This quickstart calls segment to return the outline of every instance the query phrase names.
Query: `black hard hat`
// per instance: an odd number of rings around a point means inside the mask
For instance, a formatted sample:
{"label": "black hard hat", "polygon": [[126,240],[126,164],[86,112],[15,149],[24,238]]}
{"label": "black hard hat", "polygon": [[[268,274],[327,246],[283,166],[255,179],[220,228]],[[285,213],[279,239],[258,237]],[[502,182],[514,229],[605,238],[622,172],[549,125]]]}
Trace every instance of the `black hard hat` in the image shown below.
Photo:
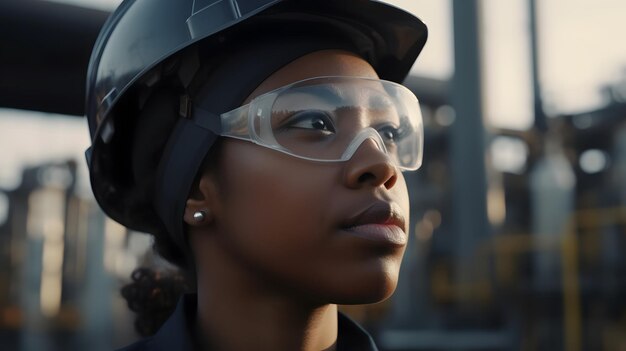
{"label": "black hard hat", "polygon": [[[382,79],[400,82],[405,78],[428,38],[426,26],[416,17],[391,5],[371,0],[125,0],[106,22],[96,42],[88,69],[86,107],[92,145],[86,153],[94,195],[103,210],[113,219],[134,230],[152,232],[164,226],[179,244],[184,244],[182,215],[191,186],[204,157],[216,139],[215,135],[186,116],[188,99],[180,99],[181,117],[172,131],[160,160],[152,198],[136,194],[141,179],[134,179],[131,171],[134,161],[131,155],[133,129],[145,92],[162,80],[166,71],[174,70],[184,89],[198,72],[198,50],[203,52],[202,60],[237,69],[245,65],[231,62],[226,48],[244,40],[249,43],[262,42],[257,48],[269,56],[290,52],[272,65],[253,67],[248,70],[257,76],[253,79],[229,80],[233,89],[221,88],[217,97],[205,92],[200,100],[204,108],[218,115],[243,103],[243,98],[231,98],[231,103],[223,103],[224,97],[236,90],[247,94],[282,65],[308,52],[341,47],[354,51],[369,61]],[[287,36],[284,31],[295,31],[290,38],[291,46],[282,46],[283,40],[268,40],[267,36]],[[243,81],[252,85],[250,90],[238,89],[236,85]],[[209,58],[220,55],[226,58],[221,62]],[[160,123],[156,115],[154,123]]]}

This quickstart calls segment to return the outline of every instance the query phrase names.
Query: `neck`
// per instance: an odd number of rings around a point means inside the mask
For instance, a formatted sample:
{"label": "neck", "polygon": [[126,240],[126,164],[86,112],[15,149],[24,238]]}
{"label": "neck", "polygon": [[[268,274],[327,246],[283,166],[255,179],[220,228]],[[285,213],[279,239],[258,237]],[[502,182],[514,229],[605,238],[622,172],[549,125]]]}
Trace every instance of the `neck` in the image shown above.
{"label": "neck", "polygon": [[[204,265],[204,272],[198,272],[198,307],[196,328],[201,344],[210,344],[211,350],[230,351],[264,349],[292,351],[325,350],[334,351],[337,338],[337,306],[333,304],[311,304],[293,296],[298,294],[281,291],[276,285],[261,278],[253,272],[247,272],[233,262],[226,265]],[[212,251],[208,256],[221,254]]]}

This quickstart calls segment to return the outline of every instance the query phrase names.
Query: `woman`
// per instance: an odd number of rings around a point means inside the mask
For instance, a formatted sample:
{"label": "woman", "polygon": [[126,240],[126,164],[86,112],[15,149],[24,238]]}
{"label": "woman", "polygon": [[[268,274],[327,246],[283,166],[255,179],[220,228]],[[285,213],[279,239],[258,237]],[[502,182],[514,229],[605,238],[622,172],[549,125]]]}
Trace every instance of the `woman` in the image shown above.
{"label": "woman", "polygon": [[[185,1],[126,0],[107,22],[96,44],[89,69],[87,107],[93,146],[87,152],[94,195],[107,214],[132,229],[153,233],[155,250],[186,273],[189,293],[181,298],[176,310],[155,335],[130,346],[124,350],[373,350],[377,348],[364,330],[337,311],[337,304],[375,303],[389,297],[395,289],[400,263],[408,237],[408,194],[401,171],[417,169],[421,163],[422,129],[419,105],[412,93],[400,85],[426,41],[426,27],[409,13],[376,1],[362,0],[281,1],[277,0]],[[155,275],[142,269],[134,274],[135,284],[124,289],[131,308],[138,310],[153,308],[141,299],[142,288],[154,282]],[[164,297],[163,287],[147,286],[148,297]],[[142,324],[149,335],[154,325]]]}

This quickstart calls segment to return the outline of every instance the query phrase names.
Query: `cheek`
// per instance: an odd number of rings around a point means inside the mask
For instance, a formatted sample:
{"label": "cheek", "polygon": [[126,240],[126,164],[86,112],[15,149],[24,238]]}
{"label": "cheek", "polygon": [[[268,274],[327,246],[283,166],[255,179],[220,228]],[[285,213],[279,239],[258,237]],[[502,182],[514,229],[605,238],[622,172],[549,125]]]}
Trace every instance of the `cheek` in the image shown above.
{"label": "cheek", "polygon": [[[359,193],[345,187],[342,182],[342,168],[336,164],[312,163],[243,142],[233,142],[224,151],[224,162],[220,166],[226,189],[222,202],[220,230],[219,235],[222,246],[246,270],[275,283],[285,284],[310,297],[336,302],[349,303],[369,303],[378,301],[390,295],[395,288],[403,249],[391,250],[381,250],[352,238],[338,235],[341,217],[362,206],[354,200],[364,198]],[[401,175],[389,195],[403,210],[408,219],[408,197],[404,180]]]}
{"label": "cheek", "polygon": [[[295,178],[285,178],[262,171],[247,179],[239,179],[238,184],[244,185],[235,192],[229,202],[230,214],[236,214],[239,219],[238,224],[242,230],[242,235],[253,235],[258,238],[266,241],[275,242],[281,240],[307,239],[307,231],[313,231],[317,228],[322,229],[326,220],[324,214],[321,210],[327,198],[323,189],[318,190],[314,187],[303,187],[302,182]],[[235,218],[231,217],[231,223]]]}
{"label": "cheek", "polygon": [[392,190],[393,197],[402,209],[406,219],[406,226],[405,231],[409,234],[410,226],[409,220],[410,218],[410,199],[406,182],[404,177],[402,173],[398,173],[398,179]]}
{"label": "cheek", "polygon": [[247,250],[246,255],[260,259],[275,258],[276,260],[297,257],[313,251],[320,246],[328,236],[327,230],[332,226],[325,210],[328,206],[328,200],[336,180],[331,169],[252,145],[241,145],[237,142],[226,153],[225,163],[221,167],[226,180],[227,194],[224,198],[225,225],[229,235],[242,250]]}

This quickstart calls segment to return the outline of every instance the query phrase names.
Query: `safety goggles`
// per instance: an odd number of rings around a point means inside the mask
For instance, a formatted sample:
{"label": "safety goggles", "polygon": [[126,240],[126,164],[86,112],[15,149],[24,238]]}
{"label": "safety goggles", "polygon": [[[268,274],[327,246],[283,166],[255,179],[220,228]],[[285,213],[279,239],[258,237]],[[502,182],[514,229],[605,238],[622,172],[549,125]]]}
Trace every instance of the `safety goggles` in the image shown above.
{"label": "safety goggles", "polygon": [[419,102],[413,93],[402,85],[387,81],[369,78],[330,76],[302,80],[256,97],[249,103],[221,115],[220,136],[250,141],[259,145],[302,159],[323,162],[348,161],[364,142],[371,140],[378,150],[386,154],[395,166],[402,170],[416,170],[421,166],[423,149],[423,125]]}

